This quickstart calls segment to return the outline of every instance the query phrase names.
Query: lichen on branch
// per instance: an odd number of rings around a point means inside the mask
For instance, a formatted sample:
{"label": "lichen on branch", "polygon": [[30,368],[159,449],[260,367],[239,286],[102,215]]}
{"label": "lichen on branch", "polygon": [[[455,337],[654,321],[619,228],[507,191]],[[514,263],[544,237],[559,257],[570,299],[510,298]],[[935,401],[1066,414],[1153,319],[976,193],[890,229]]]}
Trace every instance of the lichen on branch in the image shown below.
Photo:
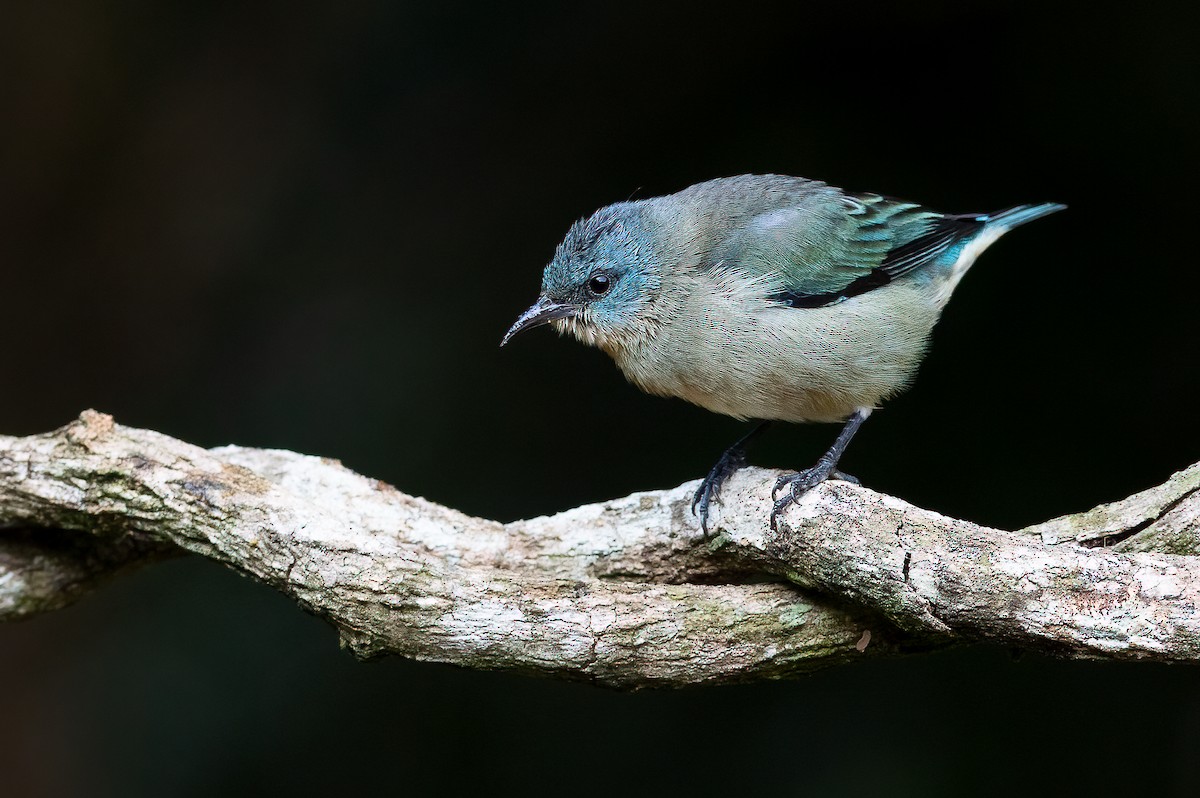
{"label": "lichen on branch", "polygon": [[1200,656],[1200,566],[1192,556],[1200,531],[1200,463],[1161,486],[1106,507],[1010,533],[935,514],[848,483],[826,482],[787,512],[775,533],[766,524],[775,473],[748,467],[730,479],[709,537],[689,512],[694,482],[507,525],[468,516],[359,475],[333,461],[284,451],[229,447],[207,450],[88,411],[72,424],[45,435],[0,440],[0,619],[12,620],[59,608],[130,567],[184,551],[211,558],[279,590],[334,624],[347,648],[362,657],[390,655],[588,680],[625,688],[779,678],[816,667],[973,640],[989,640],[1071,656],[1192,660]]}

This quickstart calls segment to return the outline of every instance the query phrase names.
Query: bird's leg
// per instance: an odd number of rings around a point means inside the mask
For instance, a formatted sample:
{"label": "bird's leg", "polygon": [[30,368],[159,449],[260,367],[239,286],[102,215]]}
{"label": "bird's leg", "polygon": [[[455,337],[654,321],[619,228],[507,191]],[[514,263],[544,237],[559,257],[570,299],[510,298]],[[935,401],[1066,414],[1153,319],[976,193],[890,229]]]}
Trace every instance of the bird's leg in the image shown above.
{"label": "bird's leg", "polygon": [[848,420],[830,449],[819,458],[816,465],[800,472],[782,476],[777,480],[772,492],[772,499],[787,486],[787,491],[783,497],[775,501],[770,517],[770,527],[775,530],[778,515],[789,506],[797,501],[806,492],[827,479],[837,479],[859,484],[859,480],[836,469],[836,467],[848,444],[870,413],[870,408],[859,408]]}
{"label": "bird's leg", "polygon": [[694,495],[691,509],[694,515],[699,515],[703,532],[707,535],[707,521],[711,502],[718,499],[721,487],[728,477],[745,465],[746,459],[745,449],[749,442],[770,425],[771,421],[763,421],[749,433],[738,440],[723,453],[704,479]]}

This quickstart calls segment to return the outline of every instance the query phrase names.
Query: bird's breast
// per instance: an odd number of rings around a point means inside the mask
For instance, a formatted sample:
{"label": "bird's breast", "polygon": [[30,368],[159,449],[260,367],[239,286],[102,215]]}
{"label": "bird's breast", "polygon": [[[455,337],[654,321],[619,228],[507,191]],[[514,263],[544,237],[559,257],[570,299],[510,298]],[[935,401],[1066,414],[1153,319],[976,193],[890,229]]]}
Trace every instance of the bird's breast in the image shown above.
{"label": "bird's breast", "polygon": [[795,309],[726,291],[692,291],[651,338],[611,353],[628,379],[647,393],[681,398],[707,409],[733,417],[795,421],[838,421],[860,407],[873,407],[904,389],[910,382],[923,355],[939,310],[935,299],[919,285],[891,285],[825,308]]}

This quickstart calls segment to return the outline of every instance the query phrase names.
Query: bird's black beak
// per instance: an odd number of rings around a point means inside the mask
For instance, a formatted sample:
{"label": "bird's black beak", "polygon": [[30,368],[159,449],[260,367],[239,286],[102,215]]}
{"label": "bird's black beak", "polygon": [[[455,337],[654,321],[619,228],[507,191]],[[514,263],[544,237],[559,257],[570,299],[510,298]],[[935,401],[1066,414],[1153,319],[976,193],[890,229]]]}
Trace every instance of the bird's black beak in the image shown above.
{"label": "bird's black beak", "polygon": [[555,303],[542,295],[533,306],[523,313],[503,337],[500,346],[504,346],[516,334],[524,330],[542,325],[558,319],[569,317],[576,312],[574,306]]}

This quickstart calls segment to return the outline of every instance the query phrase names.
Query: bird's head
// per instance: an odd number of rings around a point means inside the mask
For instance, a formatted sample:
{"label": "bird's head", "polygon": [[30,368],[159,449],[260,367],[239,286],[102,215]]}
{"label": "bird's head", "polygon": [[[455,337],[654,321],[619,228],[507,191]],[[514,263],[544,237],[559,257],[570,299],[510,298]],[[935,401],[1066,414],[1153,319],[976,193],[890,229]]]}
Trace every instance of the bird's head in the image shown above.
{"label": "bird's head", "polygon": [[521,316],[503,338],[502,346],[520,331],[548,323],[553,324],[561,333],[569,332],[585,344],[597,346],[612,354],[652,334],[657,324],[653,310],[659,290],[661,273],[637,203],[623,203],[601,209],[592,216],[573,225],[543,273],[541,293],[536,303]]}

